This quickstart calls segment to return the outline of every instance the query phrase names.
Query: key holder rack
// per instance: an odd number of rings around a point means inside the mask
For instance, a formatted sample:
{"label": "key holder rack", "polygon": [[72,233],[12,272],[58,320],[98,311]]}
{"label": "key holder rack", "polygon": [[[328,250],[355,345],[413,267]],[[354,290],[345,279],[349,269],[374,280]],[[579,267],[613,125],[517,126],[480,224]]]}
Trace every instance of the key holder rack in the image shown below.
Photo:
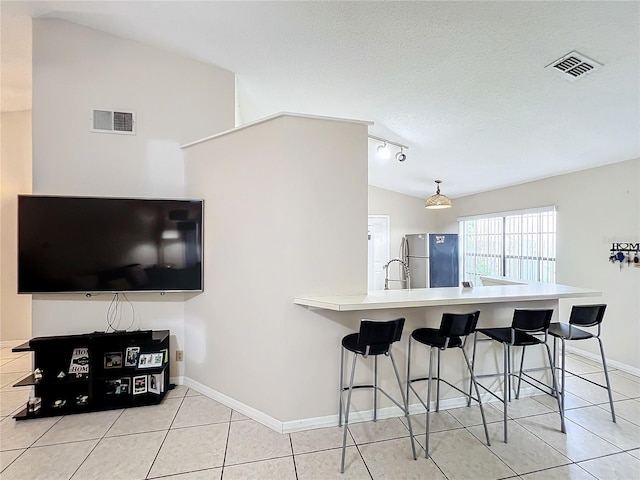
{"label": "key holder rack", "polygon": [[610,251],[609,261],[613,263],[619,262],[620,268],[626,263],[629,267],[633,264],[635,267],[640,268],[640,243],[628,243],[622,242],[620,243],[612,243],[612,247]]}

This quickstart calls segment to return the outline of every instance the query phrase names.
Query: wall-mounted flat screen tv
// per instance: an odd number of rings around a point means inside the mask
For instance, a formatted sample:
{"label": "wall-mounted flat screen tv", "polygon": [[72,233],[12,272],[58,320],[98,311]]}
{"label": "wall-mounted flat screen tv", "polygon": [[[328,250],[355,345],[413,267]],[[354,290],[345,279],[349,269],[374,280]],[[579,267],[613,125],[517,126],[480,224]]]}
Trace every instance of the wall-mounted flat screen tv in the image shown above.
{"label": "wall-mounted flat screen tv", "polygon": [[18,293],[119,292],[147,291],[145,292],[203,291],[203,200],[153,199],[20,195],[18,199]]}

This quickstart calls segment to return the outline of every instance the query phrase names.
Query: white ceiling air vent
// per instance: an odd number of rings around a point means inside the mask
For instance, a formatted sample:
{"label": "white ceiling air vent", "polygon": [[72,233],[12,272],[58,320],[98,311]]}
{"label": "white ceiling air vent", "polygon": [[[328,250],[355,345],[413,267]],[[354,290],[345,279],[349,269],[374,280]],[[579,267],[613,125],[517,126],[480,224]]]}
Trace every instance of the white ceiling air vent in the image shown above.
{"label": "white ceiling air vent", "polygon": [[558,60],[554,61],[545,68],[550,69],[569,81],[574,81],[587,75],[603,66],[603,65],[582,55],[575,51],[574,51],[567,54]]}
{"label": "white ceiling air vent", "polygon": [[135,134],[135,112],[129,112],[93,109],[91,112],[90,131],[94,132],[105,133],[128,134]]}

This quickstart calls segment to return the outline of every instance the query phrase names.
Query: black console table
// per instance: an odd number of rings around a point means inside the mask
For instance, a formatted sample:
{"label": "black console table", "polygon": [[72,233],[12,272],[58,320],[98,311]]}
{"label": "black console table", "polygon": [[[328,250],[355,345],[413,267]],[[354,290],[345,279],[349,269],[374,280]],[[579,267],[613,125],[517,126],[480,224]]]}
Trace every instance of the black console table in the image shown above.
{"label": "black console table", "polygon": [[34,372],[13,386],[34,386],[34,391],[25,408],[13,417],[18,420],[155,404],[161,402],[169,387],[169,330],[153,331],[140,331],[105,333],[101,332],[79,335],[38,337],[14,348],[14,352],[34,351]]}

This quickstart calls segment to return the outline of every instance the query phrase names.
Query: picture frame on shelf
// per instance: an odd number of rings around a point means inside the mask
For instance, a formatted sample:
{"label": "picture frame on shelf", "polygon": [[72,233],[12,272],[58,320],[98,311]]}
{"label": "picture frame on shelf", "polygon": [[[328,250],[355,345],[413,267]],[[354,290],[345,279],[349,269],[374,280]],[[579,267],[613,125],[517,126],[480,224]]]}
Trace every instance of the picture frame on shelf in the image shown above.
{"label": "picture frame on shelf", "polygon": [[150,374],[148,380],[148,392],[156,394],[161,394],[164,390],[164,374]]}
{"label": "picture frame on shelf", "polygon": [[136,367],[138,363],[138,359],[140,352],[140,347],[135,346],[133,347],[127,347],[125,354],[125,367]]}
{"label": "picture frame on shelf", "polygon": [[135,395],[147,393],[147,378],[146,374],[141,376],[137,376],[133,377],[133,395]]}
{"label": "picture frame on shelf", "polygon": [[105,390],[107,395],[115,395],[128,394],[130,391],[130,378],[122,378],[118,379],[110,379],[105,381],[106,385]]}
{"label": "picture frame on shelf", "polygon": [[164,360],[164,352],[157,352],[155,353],[148,353],[140,354],[138,362],[138,368],[155,368],[162,367]]}
{"label": "picture frame on shelf", "polygon": [[107,369],[118,368],[122,368],[123,363],[123,355],[121,351],[117,352],[106,352],[104,355],[104,368]]}
{"label": "picture frame on shelf", "polygon": [[78,347],[73,349],[72,355],[68,372],[68,374],[75,374],[77,378],[81,378],[87,376],[89,373],[89,349],[86,347]]}

